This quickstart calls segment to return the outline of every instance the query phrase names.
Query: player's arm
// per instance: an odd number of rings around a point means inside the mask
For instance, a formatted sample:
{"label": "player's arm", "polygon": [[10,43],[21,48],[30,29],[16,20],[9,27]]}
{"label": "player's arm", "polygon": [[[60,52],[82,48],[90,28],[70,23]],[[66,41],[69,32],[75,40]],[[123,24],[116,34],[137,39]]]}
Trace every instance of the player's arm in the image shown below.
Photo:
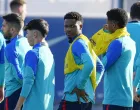
{"label": "player's arm", "polygon": [[27,52],[25,59],[25,66],[23,74],[23,84],[20,96],[18,101],[16,107],[19,108],[21,107],[28,96],[30,92],[34,82],[36,75],[38,62],[38,58],[34,52],[32,51],[28,51],[30,52]]}
{"label": "player's arm", "polygon": [[[133,83],[133,85],[136,92],[136,88],[140,88],[140,53],[136,61],[136,71]],[[137,91],[138,95],[140,95],[140,90]]]}
{"label": "player's arm", "polygon": [[5,44],[4,40],[0,40],[0,71],[1,69],[0,74],[0,87],[3,87],[4,85],[4,80],[5,70],[5,66],[4,53]]}
{"label": "player's arm", "polygon": [[19,63],[18,54],[15,50],[14,52],[10,52],[12,53],[8,52],[8,53],[10,56],[10,63],[12,64],[12,68],[13,74],[16,79],[19,83],[22,83],[22,79],[23,79],[22,75],[22,71]]}
{"label": "player's arm", "polygon": [[88,79],[89,78],[94,66],[93,63],[92,58],[87,46],[83,40],[82,39],[78,39],[73,45],[72,47],[72,51],[73,55],[79,58],[80,59],[83,66],[82,70],[80,70],[81,72],[79,78],[77,80],[76,86],[73,90],[72,93],[76,93],[77,99],[80,105],[81,102],[80,99],[81,98],[86,102],[88,102],[87,94],[84,89],[85,89],[85,85]]}
{"label": "player's arm", "polygon": [[0,39],[0,71],[1,69],[0,74],[0,103],[3,101],[4,97],[4,81],[5,71],[5,67],[4,54],[5,43],[3,39]]}
{"label": "player's arm", "polygon": [[96,84],[98,85],[101,80],[102,77],[104,72],[104,67],[100,59],[97,57],[96,70]]}
{"label": "player's arm", "polygon": [[122,51],[122,44],[119,40],[115,40],[113,41],[112,41],[108,48],[108,49],[105,56],[103,57],[102,61],[105,68],[105,70],[109,69],[118,59],[121,55]]}
{"label": "player's arm", "polygon": [[72,49],[72,53],[76,56],[80,58],[83,65],[83,67],[80,74],[79,78],[77,80],[77,88],[80,89],[84,89],[85,87],[85,85],[88,79],[89,78],[94,66],[93,63],[92,58],[87,46],[83,40],[81,39],[79,39],[73,44]]}

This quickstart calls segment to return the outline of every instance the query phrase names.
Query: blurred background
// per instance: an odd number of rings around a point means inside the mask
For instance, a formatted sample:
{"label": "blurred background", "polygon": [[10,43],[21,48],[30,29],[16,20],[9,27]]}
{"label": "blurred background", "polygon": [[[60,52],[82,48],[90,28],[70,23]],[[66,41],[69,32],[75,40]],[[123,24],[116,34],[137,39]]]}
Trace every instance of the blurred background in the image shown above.
{"label": "blurred background", "polygon": [[[112,8],[123,8],[129,13],[130,8],[133,3],[140,0],[26,0],[27,6],[27,16],[25,20],[25,24],[32,19],[37,18],[42,18],[48,21],[50,27],[50,31],[47,40],[54,56],[56,65],[56,70],[55,74],[56,78],[55,95],[54,110],[56,110],[61,99],[63,94],[64,80],[64,71],[63,73],[64,58],[69,45],[67,41],[67,38],[64,33],[63,24],[63,17],[67,12],[72,11],[76,11],[82,14],[84,18],[84,22],[83,33],[90,38],[93,34],[99,30],[106,22],[106,12]],[[93,107],[94,110],[99,110],[103,109],[101,104],[103,99],[103,80],[98,87],[96,91],[96,103]],[[5,14],[10,13],[10,8],[9,4],[11,0],[0,0],[0,16],[1,16]],[[0,27],[2,22],[2,18],[0,17]]]}

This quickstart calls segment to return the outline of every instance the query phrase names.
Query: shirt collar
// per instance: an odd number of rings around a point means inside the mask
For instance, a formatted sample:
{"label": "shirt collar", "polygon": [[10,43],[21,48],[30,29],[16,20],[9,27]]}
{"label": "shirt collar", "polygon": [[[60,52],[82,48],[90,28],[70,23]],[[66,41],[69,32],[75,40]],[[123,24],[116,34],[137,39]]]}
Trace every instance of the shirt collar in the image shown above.
{"label": "shirt collar", "polygon": [[128,23],[136,23],[140,22],[140,21],[136,20],[133,20]]}
{"label": "shirt collar", "polygon": [[16,36],[10,39],[10,42],[15,40],[19,37],[18,36],[17,34]]}
{"label": "shirt collar", "polygon": [[47,45],[46,42],[40,42],[36,44],[33,46],[33,49],[36,48]]}
{"label": "shirt collar", "polygon": [[71,43],[81,34],[77,34],[79,35],[72,37],[74,38],[69,39],[69,43]]}

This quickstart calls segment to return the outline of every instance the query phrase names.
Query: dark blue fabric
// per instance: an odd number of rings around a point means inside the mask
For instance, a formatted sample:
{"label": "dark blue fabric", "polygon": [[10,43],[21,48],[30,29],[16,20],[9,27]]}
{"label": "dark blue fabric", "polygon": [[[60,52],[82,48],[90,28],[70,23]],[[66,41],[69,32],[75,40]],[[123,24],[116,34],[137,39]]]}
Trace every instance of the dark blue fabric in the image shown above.
{"label": "dark blue fabric", "polygon": [[133,110],[140,110],[140,102],[133,101]]}
{"label": "dark blue fabric", "polygon": [[[92,103],[91,102],[87,103],[83,103],[79,104],[79,102],[71,102],[63,100],[60,102],[60,104],[58,110],[88,110],[92,110]],[[65,109],[64,108],[65,106]]]}
{"label": "dark blue fabric", "polygon": [[105,67],[105,71],[106,70],[114,63],[115,63],[120,56],[122,52],[122,42],[119,41],[119,40],[116,40],[112,41],[108,48],[106,55],[107,59],[107,63]]}
{"label": "dark blue fabric", "polygon": [[14,110],[15,108],[20,95],[21,89],[21,88],[17,90],[11,95],[12,96],[6,97],[5,102],[5,110],[6,110],[6,100],[8,100],[8,110]]}
{"label": "dark blue fabric", "polygon": [[0,110],[4,110],[5,100],[4,98],[4,101],[0,103]]}
{"label": "dark blue fabric", "polygon": [[132,107],[126,107],[114,105],[103,105],[103,110],[132,110]]}
{"label": "dark blue fabric", "polygon": [[4,64],[5,60],[4,62],[4,52],[5,44],[4,41],[0,51],[0,64]]}

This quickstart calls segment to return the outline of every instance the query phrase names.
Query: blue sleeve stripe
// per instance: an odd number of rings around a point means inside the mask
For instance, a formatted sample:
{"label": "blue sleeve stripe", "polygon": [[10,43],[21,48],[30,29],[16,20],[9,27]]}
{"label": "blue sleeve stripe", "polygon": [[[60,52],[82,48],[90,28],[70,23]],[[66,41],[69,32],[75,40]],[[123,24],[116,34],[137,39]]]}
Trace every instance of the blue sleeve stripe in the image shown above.
{"label": "blue sleeve stripe", "polygon": [[107,62],[105,66],[105,69],[108,69],[111,65],[115,63],[116,61],[120,56],[122,52],[122,42],[118,40],[114,40],[110,45],[108,48],[106,55],[107,59]]}
{"label": "blue sleeve stripe", "polygon": [[89,53],[88,50],[88,49],[85,43],[82,39],[78,39],[77,42],[76,40],[72,46],[72,53],[76,56],[81,58],[81,54],[85,53]]}
{"label": "blue sleeve stripe", "polygon": [[5,63],[4,58],[4,51],[5,45],[3,44],[0,51],[0,64],[4,64]]}
{"label": "blue sleeve stripe", "polygon": [[96,70],[98,73],[102,73],[103,70],[104,72],[104,67],[102,63],[99,58],[97,58],[96,69]]}
{"label": "blue sleeve stripe", "polygon": [[11,43],[13,44],[7,46],[5,50],[5,55],[8,62],[14,65],[14,67],[15,67],[18,78],[23,79],[21,70],[18,59],[18,54],[15,48],[15,44],[14,43],[16,42]]}
{"label": "blue sleeve stripe", "polygon": [[28,67],[32,68],[33,72],[34,72],[34,76],[36,76],[38,63],[39,57],[39,51],[37,48],[36,51],[32,51],[32,50],[27,52],[25,59],[25,66],[30,66]]}

